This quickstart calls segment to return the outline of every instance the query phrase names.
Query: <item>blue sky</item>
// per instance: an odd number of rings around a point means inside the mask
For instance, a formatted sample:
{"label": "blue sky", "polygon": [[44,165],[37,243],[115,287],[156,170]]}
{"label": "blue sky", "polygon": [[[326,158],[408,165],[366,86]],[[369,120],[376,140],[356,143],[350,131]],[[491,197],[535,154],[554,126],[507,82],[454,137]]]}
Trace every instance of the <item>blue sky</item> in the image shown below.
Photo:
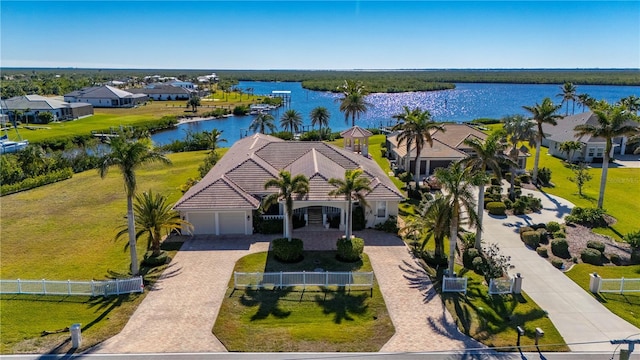
{"label": "blue sky", "polygon": [[76,1],[66,2],[50,1],[38,2],[1,0],[0,5],[0,67],[71,67],[205,69],[396,69],[419,68],[640,68],[640,1],[621,2],[611,1],[528,2],[522,1],[406,1],[335,1],[323,2],[301,1],[205,1],[184,2],[164,1]]}

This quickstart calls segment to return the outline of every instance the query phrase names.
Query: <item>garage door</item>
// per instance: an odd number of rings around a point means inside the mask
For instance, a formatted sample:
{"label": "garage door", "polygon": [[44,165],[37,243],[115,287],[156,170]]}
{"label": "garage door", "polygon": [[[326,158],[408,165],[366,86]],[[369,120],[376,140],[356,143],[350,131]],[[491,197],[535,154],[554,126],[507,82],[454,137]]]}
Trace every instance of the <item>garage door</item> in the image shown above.
{"label": "garage door", "polygon": [[220,235],[227,234],[245,234],[245,212],[228,212],[222,213],[222,212],[218,214]]}
{"label": "garage door", "polygon": [[193,231],[193,235],[206,234],[215,234],[215,217],[214,213],[188,213],[188,221],[194,226]]}

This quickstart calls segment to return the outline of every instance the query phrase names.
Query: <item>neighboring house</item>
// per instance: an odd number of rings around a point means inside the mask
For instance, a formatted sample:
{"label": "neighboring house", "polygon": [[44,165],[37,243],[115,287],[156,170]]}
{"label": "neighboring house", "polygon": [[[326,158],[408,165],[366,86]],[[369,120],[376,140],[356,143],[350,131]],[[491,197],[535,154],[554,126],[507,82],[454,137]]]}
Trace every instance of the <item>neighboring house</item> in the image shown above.
{"label": "neighboring house", "polygon": [[154,100],[188,100],[191,96],[195,92],[184,88],[168,85],[160,85],[156,84],[152,87],[140,88],[133,88],[126,90],[134,94],[146,94],[150,98]]}
{"label": "neighboring house", "polygon": [[[567,116],[557,121],[557,125],[543,124],[542,127],[545,137],[542,141],[542,145],[548,147],[549,154],[563,159],[567,159],[567,153],[560,151],[560,144],[567,141],[578,141],[582,143],[582,149],[574,152],[572,156],[572,161],[589,162],[602,162],[606,145],[606,139],[602,138],[595,138],[590,135],[586,135],[581,137],[576,137],[575,126],[587,124],[598,125],[597,117],[593,112],[589,111],[583,113]],[[624,155],[626,151],[626,146],[628,139],[626,136],[613,138],[613,154],[619,154]]]}
{"label": "neighboring house", "polygon": [[[398,216],[398,203],[404,199],[403,195],[374,161],[350,151],[321,142],[285,141],[265,134],[256,134],[237,141],[203,179],[186,192],[174,207],[182,217],[194,225],[194,234],[253,234],[253,217],[258,216],[258,210],[264,197],[277,191],[273,188],[265,190],[264,185],[267,180],[277,178],[280,170],[288,170],[293,176],[302,174],[309,178],[309,193],[293,202],[294,214],[302,215],[307,221],[307,226],[328,226],[330,219],[339,220],[340,230],[346,227],[345,211],[348,206],[344,196],[336,197],[327,194],[336,187],[328,183],[330,178],[344,178],[346,169],[362,168],[365,174],[371,181],[371,192],[365,195],[369,206],[365,208],[366,227],[371,227],[386,220],[391,216]],[[283,218],[283,204],[269,210],[265,218]]]}
{"label": "neighboring house", "polygon": [[1,101],[2,112],[6,114],[13,120],[15,116],[15,111],[22,111],[30,120],[30,122],[39,122],[38,115],[43,112],[50,112],[53,116],[55,121],[76,119],[93,115],[93,106],[90,104],[74,103],[70,103],[34,94],[35,95],[29,95],[14,97]]}
{"label": "neighboring house", "polygon": [[[422,149],[420,157],[421,163],[420,170],[420,176],[428,176],[434,173],[436,169],[448,167],[453,162],[458,161],[473,155],[473,150],[464,144],[464,140],[474,138],[485,140],[489,135],[467,124],[444,124],[445,132],[437,130],[433,131],[431,136],[433,140],[433,148],[426,143]],[[414,174],[415,170],[416,147],[413,145],[408,154],[407,151],[406,141],[399,145],[397,137],[400,132],[395,132],[388,135],[386,141],[387,154],[390,160],[395,161],[397,167],[404,170],[408,155],[409,157],[409,171]],[[528,154],[520,148],[518,160],[518,165],[520,169],[525,169]]]}
{"label": "neighboring house", "polygon": [[172,80],[167,82],[166,83],[166,84],[172,86],[179,87],[190,90],[197,90],[197,86],[191,82],[189,81]]}
{"label": "neighboring house", "polygon": [[136,94],[107,85],[90,87],[75,91],[64,95],[64,100],[70,103],[87,103],[93,105],[93,107],[127,108],[136,106],[147,101],[149,97],[145,94]]}

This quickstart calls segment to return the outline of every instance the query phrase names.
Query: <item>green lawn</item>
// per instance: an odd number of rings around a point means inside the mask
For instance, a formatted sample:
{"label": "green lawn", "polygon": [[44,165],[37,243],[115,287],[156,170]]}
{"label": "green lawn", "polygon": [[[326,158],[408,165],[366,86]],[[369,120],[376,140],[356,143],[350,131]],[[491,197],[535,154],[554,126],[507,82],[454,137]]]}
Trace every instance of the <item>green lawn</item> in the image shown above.
{"label": "green lawn", "polygon": [[[528,296],[524,292],[520,295],[489,295],[487,285],[483,283],[485,278],[473,272],[458,267],[457,271],[464,277],[468,278],[467,294],[449,293],[440,293],[441,284],[437,281],[436,285],[447,308],[454,318],[460,331],[491,347],[498,347],[502,351],[517,351],[515,346],[517,335],[516,326],[522,326],[525,330],[525,334],[521,339],[521,345],[524,351],[535,351],[535,328],[538,327],[544,330],[545,334],[539,345],[542,351],[569,351],[562,337],[544,311]],[[440,273],[437,279],[441,279]]]}
{"label": "green lawn", "polygon": [[572,280],[593,296],[612,312],[633,325],[640,328],[640,292],[620,294],[616,293],[606,293],[594,294],[589,291],[590,274],[596,272],[603,278],[618,279],[623,278],[640,278],[640,265],[626,266],[598,266],[587,264],[576,264],[571,270],[564,273]]}
{"label": "green lawn", "polygon": [[[128,277],[129,253],[124,247],[126,240],[113,241],[119,227],[125,224],[126,198],[120,173],[114,168],[103,181],[95,170],[76,174],[70,179],[24,192],[2,197],[0,267],[3,279],[12,279],[99,280],[111,277]],[[124,325],[142,298],[139,294],[126,297],[105,299],[89,299],[85,297],[17,296],[1,296],[0,303],[1,353],[8,353],[18,351],[47,351],[59,344],[68,334],[62,336],[52,335],[40,338],[42,330],[53,331],[80,321],[84,326],[91,325],[83,333],[84,345],[89,346],[116,334]],[[197,167],[202,162],[205,152],[169,154],[173,166],[155,164],[145,167],[138,172],[138,191],[150,189],[167,195],[171,203],[177,201],[182,193],[177,189],[189,177],[197,177]],[[143,256],[146,242],[141,241],[138,248],[139,258]],[[154,272],[146,276],[152,278],[160,273]]]}
{"label": "green lawn", "polygon": [[[320,352],[379,351],[394,333],[394,329],[378,286],[374,287],[373,291],[341,288],[322,289],[318,287],[309,287],[304,292],[302,288],[291,288],[280,290],[233,289],[233,283],[231,280],[228,292],[222,305],[213,331],[229,351],[286,352]],[[305,252],[305,260],[295,264],[281,264],[266,252],[249,255],[239,260],[234,270],[243,272],[284,271],[311,271],[318,267],[331,271],[373,271],[365,253],[362,261],[355,263],[342,263],[335,260],[335,252],[329,251]]]}

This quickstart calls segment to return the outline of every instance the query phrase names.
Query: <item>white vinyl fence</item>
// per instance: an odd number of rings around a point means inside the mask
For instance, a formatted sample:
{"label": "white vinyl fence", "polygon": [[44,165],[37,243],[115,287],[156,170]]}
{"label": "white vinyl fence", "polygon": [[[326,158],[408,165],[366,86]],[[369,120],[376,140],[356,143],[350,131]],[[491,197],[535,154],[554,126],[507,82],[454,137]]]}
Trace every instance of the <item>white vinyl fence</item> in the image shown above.
{"label": "white vinyl fence", "polygon": [[465,277],[462,278],[458,277],[448,277],[444,276],[443,279],[442,288],[442,292],[463,292],[466,296],[467,288],[467,278]]}
{"label": "white vinyl fence", "polygon": [[142,276],[128,279],[120,279],[101,281],[73,281],[69,280],[65,281],[45,280],[0,280],[0,294],[26,294],[49,295],[71,295],[94,296],[108,296],[132,293],[143,293],[144,287]]}
{"label": "white vinyl fence", "polygon": [[640,292],[640,278],[627,279],[623,278],[617,279],[606,279],[602,278],[600,285],[599,292],[620,293],[620,294],[628,292]]}
{"label": "white vinyl fence", "polygon": [[335,286],[364,287],[373,288],[373,272],[272,272],[268,273],[256,272],[252,273],[234,272],[234,288],[247,287],[252,287],[261,288],[268,287],[279,288],[297,286]]}
{"label": "white vinyl fence", "polygon": [[509,294],[512,293],[514,281],[511,277],[510,279],[490,279],[490,281],[488,293],[491,295]]}

